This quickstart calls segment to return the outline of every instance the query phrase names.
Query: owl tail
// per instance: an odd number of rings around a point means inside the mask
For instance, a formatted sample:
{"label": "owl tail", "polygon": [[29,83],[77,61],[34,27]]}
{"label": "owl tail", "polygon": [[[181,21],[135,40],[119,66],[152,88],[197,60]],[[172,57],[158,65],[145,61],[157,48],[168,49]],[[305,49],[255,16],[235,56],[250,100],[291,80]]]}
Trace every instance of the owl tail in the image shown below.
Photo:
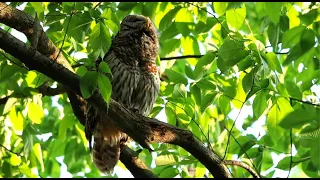
{"label": "owl tail", "polygon": [[117,163],[119,159],[120,153],[120,140],[116,141],[111,141],[102,137],[95,137],[94,142],[94,144],[92,152],[93,161],[96,167],[103,173],[112,173],[113,169]]}

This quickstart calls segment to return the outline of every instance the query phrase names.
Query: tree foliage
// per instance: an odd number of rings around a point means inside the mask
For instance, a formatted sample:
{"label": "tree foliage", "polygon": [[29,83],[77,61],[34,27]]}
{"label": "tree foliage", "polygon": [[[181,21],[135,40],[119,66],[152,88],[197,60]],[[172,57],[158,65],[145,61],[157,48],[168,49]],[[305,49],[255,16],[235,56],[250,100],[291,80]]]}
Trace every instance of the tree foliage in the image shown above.
{"label": "tree foliage", "polygon": [[[97,3],[53,2],[14,2],[0,5],[0,28],[18,38],[22,38],[27,45],[33,46],[34,42],[16,33],[17,25],[10,25],[3,13],[7,5],[21,10],[33,17],[37,16],[46,34],[73,68],[65,66],[81,77],[80,86],[82,96],[88,99],[98,87],[104,100],[109,104],[112,87],[107,76],[110,72],[106,63],[99,64],[99,72],[93,71],[96,59],[103,57],[110,47],[112,38],[118,31],[121,20],[128,14],[141,14],[151,18],[159,32],[159,60],[161,79],[160,94],[150,116],[182,129],[190,130],[206,147],[220,156],[222,161],[236,160],[244,163],[257,173],[264,177],[319,177],[320,167],[320,51],[319,45],[320,31],[320,16],[319,3],[293,2],[244,2],[199,2],[195,3],[161,2],[101,2]],[[0,177],[64,177],[61,159],[73,177],[94,177],[107,176],[100,173],[93,165],[84,131],[84,127],[74,114],[67,95],[61,85],[48,76],[31,69],[12,53],[6,52],[2,47],[0,57]],[[133,141],[127,146],[136,151],[138,157],[146,166],[150,167],[154,175],[160,177],[213,177],[207,167],[185,149],[179,146],[166,143],[151,143],[152,153]],[[252,177],[248,170],[233,163],[226,163],[233,177]],[[120,160],[116,168],[126,170],[126,166]],[[110,176],[117,177],[124,172],[117,170]]]}

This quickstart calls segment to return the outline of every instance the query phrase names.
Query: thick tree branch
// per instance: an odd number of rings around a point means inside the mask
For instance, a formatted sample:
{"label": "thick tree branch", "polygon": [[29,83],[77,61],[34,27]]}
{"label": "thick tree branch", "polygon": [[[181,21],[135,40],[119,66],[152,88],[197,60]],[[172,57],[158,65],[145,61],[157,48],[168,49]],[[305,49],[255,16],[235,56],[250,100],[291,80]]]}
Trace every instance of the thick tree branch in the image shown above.
{"label": "thick tree branch", "polygon": [[121,162],[123,162],[134,177],[139,178],[156,178],[158,177],[154,175],[148,166],[147,166],[139,159],[137,154],[133,150],[126,146],[124,146],[121,152],[120,157]]}
{"label": "thick tree branch", "polygon": [[[214,177],[231,177],[227,169],[223,162],[216,153],[211,151],[202,144],[202,142],[195,138],[190,131],[181,129],[154,119],[141,116],[142,115],[135,114],[118,103],[111,99],[109,108],[99,93],[95,92],[93,96],[87,100],[98,108],[114,123],[118,126],[120,130],[128,134],[132,138],[140,144],[145,147],[152,142],[160,142],[178,145],[182,147],[189,152],[202,163],[207,167]],[[70,90],[76,94],[81,95],[79,86],[80,78],[79,76],[73,73],[59,64],[42,55],[37,50],[35,53],[31,53],[30,48],[22,42],[0,28],[0,47],[8,53],[21,60],[28,67],[42,73],[64,85]],[[108,114],[106,111],[108,108]]]}

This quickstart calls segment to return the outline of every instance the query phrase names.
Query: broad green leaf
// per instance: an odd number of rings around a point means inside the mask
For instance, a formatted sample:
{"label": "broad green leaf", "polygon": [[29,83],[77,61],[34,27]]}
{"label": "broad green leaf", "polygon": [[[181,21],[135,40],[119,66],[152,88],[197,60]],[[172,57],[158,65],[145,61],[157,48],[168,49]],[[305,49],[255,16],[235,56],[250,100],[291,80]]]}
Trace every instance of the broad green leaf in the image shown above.
{"label": "broad green leaf", "polygon": [[69,24],[69,19],[68,17],[66,21],[64,21],[64,27],[66,30],[69,25],[67,33],[69,36],[74,38],[76,42],[80,43],[84,41],[86,34],[92,22],[92,19],[87,11],[82,13],[75,16],[72,16],[72,18]]}
{"label": "broad green leaf", "polygon": [[118,6],[117,7],[119,10],[124,11],[128,11],[133,9],[137,4],[137,2],[120,2]]}
{"label": "broad green leaf", "polygon": [[233,105],[237,108],[240,109],[244,102],[245,102],[246,98],[246,93],[244,91],[242,84],[243,79],[245,74],[242,72],[241,71],[240,75],[239,79],[238,79],[236,91],[236,95],[232,101]]}
{"label": "broad green leaf", "polygon": [[218,94],[215,92],[210,92],[206,93],[206,94],[202,96],[201,107],[201,112],[204,112],[208,106],[210,106],[215,100],[215,96]]}
{"label": "broad green leaf", "polygon": [[290,48],[299,42],[300,42],[301,33],[305,30],[305,27],[303,26],[299,26],[295,27],[291,29],[290,29],[284,33],[282,40],[282,48]]}
{"label": "broad green leaf", "polygon": [[176,125],[176,116],[174,112],[171,107],[170,108],[167,104],[165,107],[165,111],[168,123],[172,125]]}
{"label": "broad green leaf", "polygon": [[195,67],[194,73],[196,80],[200,79],[204,75],[205,75],[207,70],[208,70],[210,66],[209,66],[213,61],[215,58],[216,53],[210,52],[208,52],[208,53],[200,58]]}
{"label": "broad green leaf", "polygon": [[189,10],[185,8],[181,8],[181,10],[180,8],[176,15],[175,22],[188,22],[193,23],[194,21],[193,17],[193,13],[189,11]]}
{"label": "broad green leaf", "polygon": [[250,73],[245,74],[243,79],[242,80],[242,85],[243,89],[245,92],[246,93],[250,93],[248,92],[252,89],[253,81],[253,73],[251,70]]}
{"label": "broad green leaf", "polygon": [[293,109],[290,104],[288,100],[282,97],[279,97],[278,99],[277,97],[273,105],[268,113],[266,121],[267,129],[269,134],[276,143],[277,141],[282,136],[280,135],[284,133],[284,131],[279,125],[280,121],[288,114],[293,111]]}
{"label": "broad green leaf", "polygon": [[244,4],[241,8],[231,9],[227,10],[226,13],[227,25],[228,23],[229,28],[232,27],[236,29],[237,30],[239,30],[242,25],[243,24],[246,17],[246,7]]}
{"label": "broad green leaf", "polygon": [[162,155],[158,156],[155,158],[155,162],[156,166],[167,165],[175,164],[179,162],[180,161],[178,156],[178,161],[176,160],[174,156],[176,156],[171,154],[169,155]]}
{"label": "broad green leaf", "polygon": [[42,154],[41,145],[39,143],[35,143],[33,147],[33,151],[37,159],[41,166],[41,172],[44,172],[44,166]]}
{"label": "broad green leaf", "polygon": [[31,6],[35,9],[36,12],[40,14],[40,13],[44,12],[43,3],[41,2],[30,2]]}
{"label": "broad green leaf", "polygon": [[188,83],[187,78],[183,75],[175,71],[170,69],[166,69],[165,72],[167,74],[170,81],[176,83],[181,83],[186,85]]}
{"label": "broad green leaf", "polygon": [[55,178],[60,178],[61,172],[61,164],[55,160],[50,161],[52,162],[50,177]]}
{"label": "broad green leaf", "polygon": [[283,2],[265,2],[265,10],[270,19],[274,24],[278,24],[279,20],[280,20],[281,10]]}
{"label": "broad green leaf", "polygon": [[24,69],[20,67],[15,65],[5,65],[7,64],[3,65],[1,63],[0,79],[0,83],[2,83],[4,81],[8,80],[17,73],[21,72]]}
{"label": "broad green leaf", "polygon": [[284,128],[288,129],[293,128],[299,128],[303,125],[307,123],[311,123],[313,121],[317,121],[315,120],[319,119],[320,110],[317,108],[310,106],[306,107],[300,108],[286,115],[282,120],[279,125]]}
{"label": "broad green leaf", "polygon": [[39,105],[34,103],[35,102],[30,102],[28,105],[28,116],[31,121],[36,124],[41,124],[43,120],[44,116],[44,112],[43,108]]}
{"label": "broad green leaf", "polygon": [[220,95],[218,100],[219,104],[219,107],[223,113],[223,114],[227,115],[231,110],[230,100],[232,100],[228,97],[223,95]]}
{"label": "broad green leaf", "polygon": [[81,78],[80,83],[80,87],[81,93],[83,97],[83,98],[87,99],[87,98],[91,97],[91,96],[96,89],[97,88],[97,84],[99,73],[98,73],[94,71],[87,71],[87,73]]}
{"label": "broad green leaf", "polygon": [[98,86],[101,94],[106,103],[109,104],[110,99],[112,91],[112,86],[110,81],[108,77],[104,75],[100,74],[99,73],[98,80]]}
{"label": "broad green leaf", "polygon": [[180,97],[185,98],[187,97],[187,93],[186,88],[184,84],[177,84],[174,86],[174,90],[172,94],[174,97]]}
{"label": "broad green leaf", "polygon": [[[235,65],[245,58],[249,53],[246,51],[244,46],[242,42],[227,38],[219,49],[218,56],[222,58],[223,62],[221,62],[225,64],[225,67],[221,69],[221,65],[219,68],[219,63],[218,64],[219,70],[220,68],[222,72],[223,71],[227,70]],[[219,58],[218,61],[219,62]]]}
{"label": "broad green leaf", "polygon": [[179,172],[178,169],[174,168],[167,168],[161,172],[159,176],[161,178],[172,178],[176,176],[176,174],[177,176]]}
{"label": "broad green leaf", "polygon": [[271,52],[270,52],[266,54],[266,58],[267,56],[266,60],[270,68],[270,69],[275,70],[280,73],[282,73],[282,69],[279,61],[275,53]]}
{"label": "broad green leaf", "polygon": [[311,161],[314,166],[315,168],[316,166],[319,170],[320,166],[320,155],[319,151],[320,152],[319,138],[319,136],[318,139],[314,141],[314,142],[311,147],[311,151],[310,153],[311,157]]}
{"label": "broad green leaf", "polygon": [[301,48],[303,51],[304,52],[308,51],[310,48],[314,47],[315,43],[316,43],[315,40],[315,32],[313,30],[309,29],[305,29],[302,33],[301,35],[300,44]]}
{"label": "broad green leaf", "polygon": [[59,126],[59,130],[58,135],[59,140],[64,141],[65,141],[65,140],[67,136],[67,130],[74,126],[74,123],[73,118],[72,118],[65,116],[61,121]]}
{"label": "broad green leaf", "polygon": [[[298,161],[300,159],[296,157],[292,157],[292,159],[291,161],[291,157],[286,157],[284,158],[278,162],[277,166],[275,167],[282,170],[288,170],[290,169],[290,165],[291,163],[291,168],[292,168],[297,165],[301,162]],[[292,161],[292,163],[290,162]],[[299,162],[298,164],[297,162],[298,162]]]}
{"label": "broad green leaf", "polygon": [[[103,22],[98,22],[94,27],[91,34],[90,33],[89,44],[90,44],[92,49],[99,52],[100,53],[95,53],[102,58],[104,57],[104,56],[108,51],[111,45],[111,37],[109,31]],[[95,58],[97,58],[96,56]]]}
{"label": "broad green leaf", "polygon": [[266,96],[267,94],[262,91],[261,92],[257,94],[254,100],[252,105],[253,107],[253,114],[255,118],[255,119],[259,119],[259,118],[263,113],[265,110],[267,106],[267,100]]}
{"label": "broad green leaf", "polygon": [[224,15],[228,6],[228,2],[213,2],[213,6],[216,13],[220,16]]}
{"label": "broad green leaf", "polygon": [[172,23],[174,18],[181,8],[181,7],[178,6],[171,10],[167,13],[164,16],[161,20],[159,26],[159,30],[163,31],[164,30],[168,28]]}

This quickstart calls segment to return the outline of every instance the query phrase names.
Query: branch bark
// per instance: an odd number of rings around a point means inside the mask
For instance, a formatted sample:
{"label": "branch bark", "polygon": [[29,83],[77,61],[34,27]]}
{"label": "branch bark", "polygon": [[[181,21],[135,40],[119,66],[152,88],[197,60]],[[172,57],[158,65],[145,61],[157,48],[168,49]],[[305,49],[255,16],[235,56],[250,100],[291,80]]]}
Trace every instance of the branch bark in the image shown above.
{"label": "branch bark", "polygon": [[[194,137],[190,131],[181,129],[162,122],[156,119],[148,118],[134,113],[124,107],[115,101],[111,99],[109,109],[107,114],[107,105],[99,93],[95,92],[93,96],[88,99],[88,102],[101,109],[109,119],[118,126],[120,130],[128,134],[132,138],[144,147],[148,147],[148,143],[157,142],[168,143],[178,145],[180,146],[189,152],[203,164],[207,167],[214,177],[221,177],[226,178],[231,177],[225,165],[218,155],[204,146],[201,141]],[[81,96],[79,85],[80,77],[70,71],[60,64],[58,64],[47,57],[44,56],[37,51],[32,52],[30,47],[3,30],[0,28],[0,48],[23,62],[28,67],[42,73],[64,85],[71,91]]]}
{"label": "branch bark", "polygon": [[[55,61],[71,71],[74,72],[73,68],[62,54],[60,51],[46,35],[41,27],[40,27],[34,23],[40,23],[34,20],[38,18],[33,18],[33,17],[4,3],[0,2],[0,22],[1,22],[15,29],[24,33],[31,42],[37,41],[37,43],[32,43],[33,47],[30,49],[33,54],[32,56],[37,52],[34,50],[37,50],[42,54],[47,57],[52,61]],[[45,86],[43,86],[38,89],[42,94],[47,95],[53,95],[62,91],[67,91],[69,99],[71,102],[72,109],[76,109],[75,114],[78,118],[81,124],[85,124],[84,116],[81,111],[85,109],[86,102],[82,97],[75,94],[71,91],[61,86],[53,90]],[[144,163],[140,161],[140,165],[134,164],[138,161],[130,161],[128,160],[123,163],[128,167],[136,167],[133,169],[142,173],[147,172],[144,170],[139,170],[140,166]],[[133,158],[128,150],[121,153],[128,158]],[[9,98],[7,97],[0,99],[0,104],[5,104]],[[153,176],[149,175],[153,173],[151,171],[144,175],[142,174],[143,177],[155,177]],[[135,175],[137,173],[131,172]],[[37,38],[36,40],[33,38]],[[36,30],[33,29],[36,28]]]}

